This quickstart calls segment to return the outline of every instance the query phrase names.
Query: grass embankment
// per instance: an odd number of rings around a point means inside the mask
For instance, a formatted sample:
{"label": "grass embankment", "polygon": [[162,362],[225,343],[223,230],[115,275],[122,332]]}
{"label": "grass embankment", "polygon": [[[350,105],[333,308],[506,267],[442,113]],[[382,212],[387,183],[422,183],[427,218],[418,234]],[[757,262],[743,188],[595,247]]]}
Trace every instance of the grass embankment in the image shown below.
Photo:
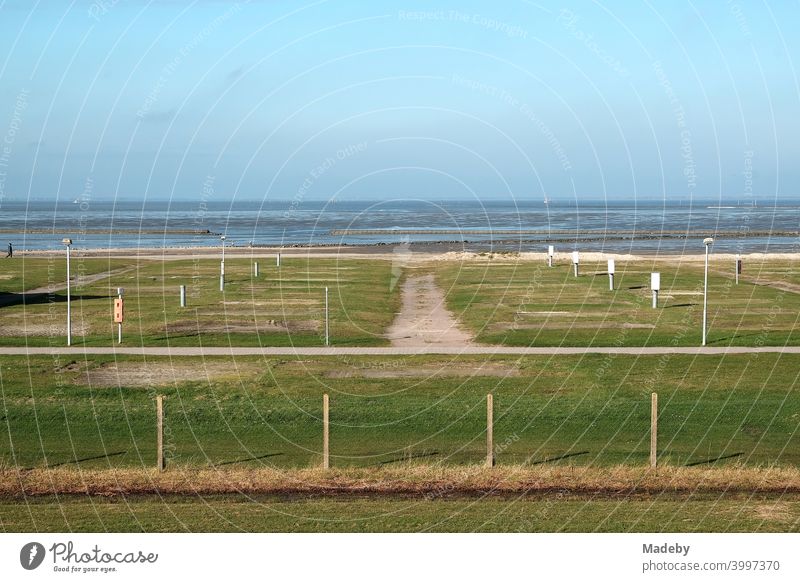
{"label": "grass embankment", "polygon": [[[132,269],[83,286],[76,279],[73,289],[72,322],[75,345],[110,345],[116,342],[116,326],[112,320],[113,303],[118,286],[125,289],[124,345],[170,346],[221,345],[259,346],[318,346],[324,344],[324,288],[329,286],[330,333],[333,345],[384,345],[389,343],[381,336],[392,320],[399,304],[399,287],[391,285],[393,275],[389,261],[285,258],[279,270],[272,259],[260,259],[260,276],[255,279],[250,258],[226,258],[226,281],[224,294],[219,289],[219,261],[207,260],[160,261],[132,260],[126,264]],[[53,304],[46,300],[4,307],[0,311],[0,345],[59,345],[65,333],[65,292],[59,292]],[[12,263],[10,288],[19,288],[23,270],[40,269],[43,259],[26,258]],[[83,259],[93,269],[125,266],[98,259]],[[179,285],[185,285],[187,290],[187,308],[179,307]],[[56,281],[64,281],[62,260],[58,260],[61,271],[47,276]],[[25,276],[25,288],[39,285],[41,276],[31,282],[30,274]]]}
{"label": "grass embankment", "polygon": [[537,532],[694,532],[800,532],[800,475],[796,469],[757,469],[742,467],[712,469],[566,468],[524,467],[476,468],[407,467],[386,469],[273,471],[269,470],[181,470],[165,473],[130,470],[80,471],[71,469],[0,473],[0,531],[126,531],[411,532],[430,531]]}
{"label": "grass embankment", "polygon": [[[699,345],[701,341],[703,265],[700,261],[660,260],[616,261],[615,291],[609,290],[606,262],[581,261],[579,278],[574,278],[572,264],[563,260],[551,269],[544,262],[518,261],[507,256],[488,256],[460,263],[443,262],[436,265],[437,280],[446,293],[448,306],[480,342],[517,346],[666,346]],[[733,261],[711,257],[709,282],[709,325],[708,346],[800,345],[800,285],[796,262],[748,257],[739,286],[734,283]],[[651,308],[650,272],[661,272],[661,289],[658,309]]]}
{"label": "grass embankment", "polygon": [[444,357],[378,358],[372,357],[270,358],[119,358],[94,356],[74,362],[61,357],[0,357],[0,385],[3,400],[0,458],[6,467],[30,469],[74,465],[86,468],[155,466],[155,394],[165,394],[165,437],[169,469],[185,466],[302,468],[320,465],[322,393],[331,397],[331,460],[333,467],[390,467],[395,464],[474,465],[485,459],[486,393],[493,392],[495,405],[494,443],[498,465],[534,465],[647,466],[649,450],[650,391],[659,392],[659,461],[668,466],[718,466],[727,464],[800,466],[800,395],[797,378],[800,355],[764,355],[635,357],[602,355],[559,357]]}
{"label": "grass embankment", "polygon": [[429,499],[441,498],[562,494],[610,497],[705,494],[800,494],[800,469],[793,467],[751,467],[736,465],[720,468],[661,467],[656,469],[623,466],[587,467],[506,466],[489,468],[479,466],[447,467],[406,463],[386,468],[312,469],[236,469],[226,468],[204,469],[181,467],[163,473],[153,469],[124,469],[82,470],[71,468],[0,471],[0,497],[25,497],[62,494],[102,496],[151,494],[170,495],[258,494],[305,497],[322,496],[405,496]]}

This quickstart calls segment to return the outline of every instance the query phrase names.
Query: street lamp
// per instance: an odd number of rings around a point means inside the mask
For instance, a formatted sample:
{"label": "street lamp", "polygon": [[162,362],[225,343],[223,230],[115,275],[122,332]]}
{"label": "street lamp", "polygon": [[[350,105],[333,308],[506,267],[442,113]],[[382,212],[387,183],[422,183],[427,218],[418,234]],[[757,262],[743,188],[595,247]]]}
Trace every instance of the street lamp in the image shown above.
{"label": "street lamp", "polygon": [[220,270],[220,291],[224,291],[225,273],[225,244],[226,236],[221,234],[220,238],[222,245],[222,256]]}
{"label": "street lamp", "polygon": [[704,280],[703,306],[702,341],[702,346],[706,346],[707,324],[707,301],[708,279],[708,268],[710,248],[714,241],[713,237],[708,237],[703,240],[703,244],[705,245],[705,257]]}
{"label": "street lamp", "polygon": [[73,239],[65,238],[61,241],[66,247],[66,280],[67,302],[67,346],[72,346],[71,320],[71,299],[70,276],[70,250]]}

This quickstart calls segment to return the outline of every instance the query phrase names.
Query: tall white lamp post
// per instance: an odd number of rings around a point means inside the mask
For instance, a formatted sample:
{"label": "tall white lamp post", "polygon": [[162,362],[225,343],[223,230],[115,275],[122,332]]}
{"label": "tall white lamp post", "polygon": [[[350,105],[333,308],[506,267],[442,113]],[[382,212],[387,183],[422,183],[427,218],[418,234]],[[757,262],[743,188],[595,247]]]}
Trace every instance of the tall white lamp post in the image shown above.
{"label": "tall white lamp post", "polygon": [[707,302],[708,280],[708,269],[710,248],[714,241],[713,237],[708,237],[703,240],[703,244],[705,245],[705,257],[704,280],[703,309],[702,336],[702,345],[705,346],[707,338]]}
{"label": "tall white lamp post", "polygon": [[66,281],[67,303],[67,346],[72,346],[71,318],[71,296],[70,273],[70,250],[73,239],[65,238],[61,241],[66,247]]}
{"label": "tall white lamp post", "polygon": [[225,275],[225,244],[226,236],[222,234],[220,237],[222,245],[222,255],[220,269],[220,291],[224,291]]}

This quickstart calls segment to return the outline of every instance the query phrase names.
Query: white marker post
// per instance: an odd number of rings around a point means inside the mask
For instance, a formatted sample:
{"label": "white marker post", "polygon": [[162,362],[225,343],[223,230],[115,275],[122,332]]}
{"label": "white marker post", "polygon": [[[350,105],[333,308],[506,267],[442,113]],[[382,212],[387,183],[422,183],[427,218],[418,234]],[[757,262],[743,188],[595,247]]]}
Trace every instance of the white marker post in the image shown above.
{"label": "white marker post", "polygon": [[608,259],[608,265],[609,287],[612,292],[614,289],[615,261],[614,259]]}
{"label": "white marker post", "polygon": [[742,271],[742,262],[741,257],[738,253],[736,256],[735,273],[735,282],[738,286],[739,282],[739,278]]}
{"label": "white marker post", "polygon": [[551,267],[553,266],[554,249],[554,245],[549,245],[548,250],[548,266]]}
{"label": "white marker post", "polygon": [[185,285],[180,285],[180,307],[186,307],[186,289]]}
{"label": "white marker post", "polygon": [[281,253],[280,250],[277,254],[276,259],[276,265],[279,269],[281,266]]}
{"label": "white marker post", "polygon": [[660,273],[654,271],[651,275],[652,302],[652,307],[655,309],[658,305],[658,294],[660,290]]}
{"label": "white marker post", "polygon": [[577,279],[578,276],[579,270],[579,252],[577,251],[573,251],[572,255],[572,259],[574,267],[574,275]]}
{"label": "white marker post", "polygon": [[255,262],[254,263],[254,278],[258,278],[259,276],[259,265],[257,261]]}
{"label": "white marker post", "polygon": [[328,291],[328,287],[325,287],[325,345],[329,347],[329,310]]}

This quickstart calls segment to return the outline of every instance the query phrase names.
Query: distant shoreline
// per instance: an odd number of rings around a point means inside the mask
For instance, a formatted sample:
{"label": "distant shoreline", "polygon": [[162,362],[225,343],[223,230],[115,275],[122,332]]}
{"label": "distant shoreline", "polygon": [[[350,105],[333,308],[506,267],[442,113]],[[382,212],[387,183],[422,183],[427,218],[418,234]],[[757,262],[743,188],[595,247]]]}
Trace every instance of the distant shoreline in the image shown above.
{"label": "distant shoreline", "polygon": [[[226,246],[225,253],[229,258],[274,259],[279,252],[283,257],[326,258],[360,258],[412,262],[436,260],[454,261],[479,260],[490,257],[498,259],[547,262],[547,252],[504,250],[473,250],[460,243],[453,242],[433,243],[419,242],[358,245],[305,245],[237,247]],[[179,260],[184,259],[220,259],[221,246],[107,248],[72,248],[72,257],[134,258]],[[667,250],[624,252],[580,251],[580,258],[584,261],[600,261],[608,259],[629,260],[679,259],[689,261],[702,261],[705,256],[701,249],[691,254]],[[800,253],[763,252],[739,253],[742,259],[776,260],[785,259],[798,260]],[[15,257],[42,258],[65,255],[64,249],[15,251]],[[572,262],[572,249],[568,251],[556,250],[554,257],[555,263],[566,264]],[[712,253],[712,260],[728,259],[734,260],[737,253]]]}

